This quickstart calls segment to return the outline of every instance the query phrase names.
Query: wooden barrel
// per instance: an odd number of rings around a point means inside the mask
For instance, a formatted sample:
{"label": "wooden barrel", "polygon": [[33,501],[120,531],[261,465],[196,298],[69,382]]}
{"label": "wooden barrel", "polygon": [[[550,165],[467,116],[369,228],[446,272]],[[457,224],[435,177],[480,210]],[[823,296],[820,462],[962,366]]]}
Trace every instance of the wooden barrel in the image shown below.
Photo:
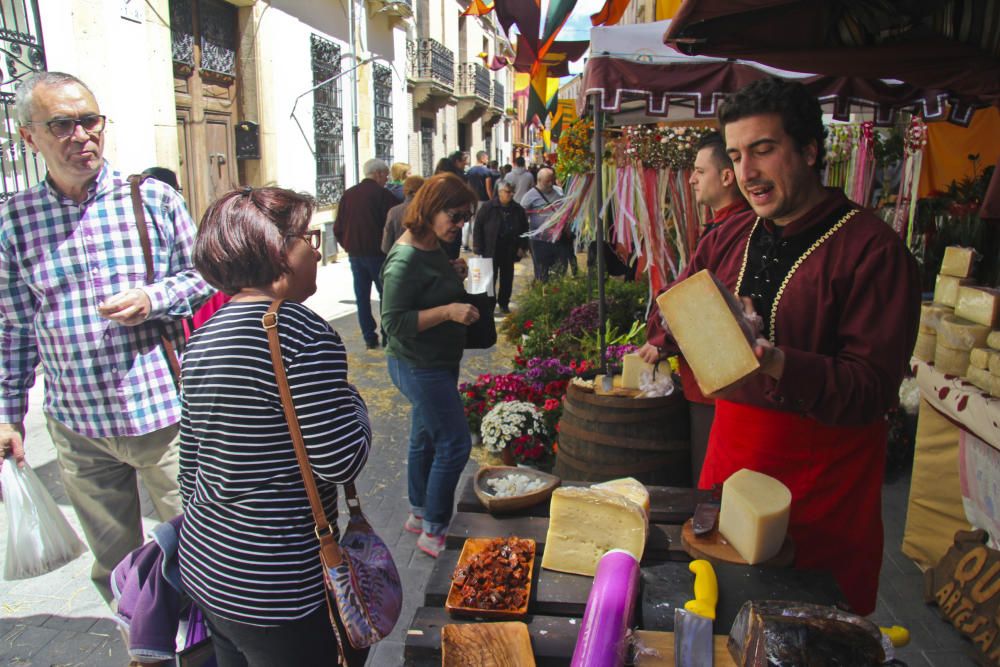
{"label": "wooden barrel", "polygon": [[602,481],[623,477],[633,477],[646,484],[688,487],[692,485],[688,403],[678,388],[670,396],[653,398],[634,398],[600,395],[578,387],[570,382],[563,403],[563,413],[559,423],[558,450],[554,472],[565,480]]}

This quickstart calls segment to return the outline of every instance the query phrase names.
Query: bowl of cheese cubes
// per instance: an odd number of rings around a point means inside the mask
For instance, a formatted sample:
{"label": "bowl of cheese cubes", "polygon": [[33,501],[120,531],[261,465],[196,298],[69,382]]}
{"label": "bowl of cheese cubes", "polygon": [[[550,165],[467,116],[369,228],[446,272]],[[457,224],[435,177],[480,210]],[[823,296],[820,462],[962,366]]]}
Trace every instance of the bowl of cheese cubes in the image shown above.
{"label": "bowl of cheese cubes", "polygon": [[477,497],[490,513],[505,513],[524,509],[547,501],[561,482],[560,477],[530,468],[509,466],[483,466],[476,474],[473,485]]}

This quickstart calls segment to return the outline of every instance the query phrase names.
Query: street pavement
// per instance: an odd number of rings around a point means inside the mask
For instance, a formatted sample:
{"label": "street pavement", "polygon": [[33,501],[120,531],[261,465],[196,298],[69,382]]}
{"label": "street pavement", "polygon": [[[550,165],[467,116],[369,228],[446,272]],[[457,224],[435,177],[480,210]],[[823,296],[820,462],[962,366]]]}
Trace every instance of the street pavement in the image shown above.
{"label": "street pavement", "polygon": [[[368,664],[374,667],[392,667],[403,664],[403,647],[409,622],[422,599],[422,593],[434,561],[415,548],[415,536],[401,529],[407,513],[406,482],[406,444],[409,408],[387,377],[383,351],[366,351],[357,323],[351,275],[346,259],[319,268],[317,293],[307,303],[339,331],[349,352],[349,375],[367,400],[375,437],[370,459],[357,484],[363,508],[377,532],[391,548],[404,585],[404,609],[399,623],[391,635],[373,649]],[[128,657],[111,613],[89,581],[92,558],[88,552],[60,569],[34,579],[12,582],[0,581],[0,665],[75,666],[118,667],[128,664]],[[922,574],[900,551],[909,485],[908,475],[884,486],[886,544],[878,606],[872,618],[881,625],[902,624],[910,629],[914,641],[897,656],[912,667],[954,667],[973,663],[968,657],[969,643],[960,639],[955,631],[922,602]],[[27,459],[48,488],[72,526],[82,535],[79,524],[62,490],[53,448],[40,409],[42,393],[41,382],[31,392],[27,429]],[[468,353],[463,362],[463,379],[471,379],[480,373],[507,370],[512,349],[502,342],[493,350]],[[6,552],[7,515],[0,512],[0,552]],[[155,524],[148,498],[142,498],[146,528]],[[517,266],[518,284],[527,279],[528,261]],[[476,448],[468,470],[472,470],[483,453]]]}

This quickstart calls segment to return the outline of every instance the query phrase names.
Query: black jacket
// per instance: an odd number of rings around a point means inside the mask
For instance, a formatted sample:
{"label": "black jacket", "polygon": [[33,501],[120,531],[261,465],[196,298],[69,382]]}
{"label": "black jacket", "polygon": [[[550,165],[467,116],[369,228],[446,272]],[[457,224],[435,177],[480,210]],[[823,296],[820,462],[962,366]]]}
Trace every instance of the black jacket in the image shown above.
{"label": "black jacket", "polygon": [[521,235],[528,232],[529,227],[526,212],[521,205],[512,200],[507,207],[502,206],[495,196],[493,199],[483,204],[478,211],[473,232],[473,251],[484,257],[494,257],[499,233],[504,222],[504,213],[505,208],[510,227],[509,234],[517,247],[525,250],[529,249],[529,241]]}

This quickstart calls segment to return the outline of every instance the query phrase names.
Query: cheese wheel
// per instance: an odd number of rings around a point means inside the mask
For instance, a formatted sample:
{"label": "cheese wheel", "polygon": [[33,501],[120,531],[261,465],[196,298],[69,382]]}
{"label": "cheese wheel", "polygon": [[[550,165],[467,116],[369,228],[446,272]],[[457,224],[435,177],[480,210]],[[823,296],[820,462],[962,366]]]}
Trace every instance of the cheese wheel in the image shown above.
{"label": "cheese wheel", "polygon": [[987,367],[991,374],[995,376],[1000,376],[1000,351],[990,350],[988,354],[988,363]]}
{"label": "cheese wheel", "polygon": [[936,334],[941,318],[954,312],[953,308],[929,301],[924,301],[921,305],[921,314],[920,319],[919,332],[923,333]]}
{"label": "cheese wheel", "polygon": [[1000,350],[1000,331],[992,331],[987,338],[987,346],[992,349],[996,350]]}
{"label": "cheese wheel", "polygon": [[957,376],[962,376],[966,374],[970,364],[969,362],[970,350],[957,350],[949,347],[943,346],[939,337],[938,344],[935,350],[934,363],[935,368],[940,372],[948,375]]}
{"label": "cheese wheel", "polygon": [[703,270],[675,285],[657,298],[657,303],[671,330],[672,335],[689,365],[703,394],[709,396],[757,371],[760,365],[752,349],[752,336],[739,303],[731,292],[708,270]]}
{"label": "cheese wheel", "polygon": [[970,366],[979,369],[989,369],[989,354],[990,350],[987,348],[975,348],[970,351]]}
{"label": "cheese wheel", "polygon": [[630,477],[612,480],[592,485],[592,488],[608,491],[622,495],[642,507],[644,511],[648,514],[650,509],[650,496],[648,491],[644,485],[636,479]]}
{"label": "cheese wheel", "polygon": [[955,315],[970,321],[992,328],[1000,325],[1000,290],[985,287],[969,286],[960,286],[958,293],[958,298],[955,309]]}
{"label": "cheese wheel", "polygon": [[974,282],[968,278],[961,278],[939,274],[936,280],[933,301],[951,307],[955,307],[958,297],[958,291],[961,286],[966,285],[970,285]]}
{"label": "cheese wheel", "polygon": [[977,368],[970,366],[966,375],[966,379],[980,389],[986,392],[990,391],[993,385],[994,377],[988,370]]}
{"label": "cheese wheel", "polygon": [[782,482],[770,476],[747,469],[741,469],[729,477],[724,483],[719,518],[719,531],[750,566],[770,559],[778,554],[785,540],[790,513],[791,492]]}
{"label": "cheese wheel", "polygon": [[947,246],[945,250],[940,271],[941,274],[958,277],[966,277],[970,276],[977,256],[975,250],[971,248],[958,246]]}
{"label": "cheese wheel", "polygon": [[926,362],[933,362],[937,342],[937,335],[930,333],[918,332],[915,345],[912,356]]}
{"label": "cheese wheel", "polygon": [[942,346],[957,350],[964,350],[967,354],[972,348],[985,346],[990,331],[989,327],[960,318],[955,315],[949,315],[942,318],[938,330],[938,349]]}

